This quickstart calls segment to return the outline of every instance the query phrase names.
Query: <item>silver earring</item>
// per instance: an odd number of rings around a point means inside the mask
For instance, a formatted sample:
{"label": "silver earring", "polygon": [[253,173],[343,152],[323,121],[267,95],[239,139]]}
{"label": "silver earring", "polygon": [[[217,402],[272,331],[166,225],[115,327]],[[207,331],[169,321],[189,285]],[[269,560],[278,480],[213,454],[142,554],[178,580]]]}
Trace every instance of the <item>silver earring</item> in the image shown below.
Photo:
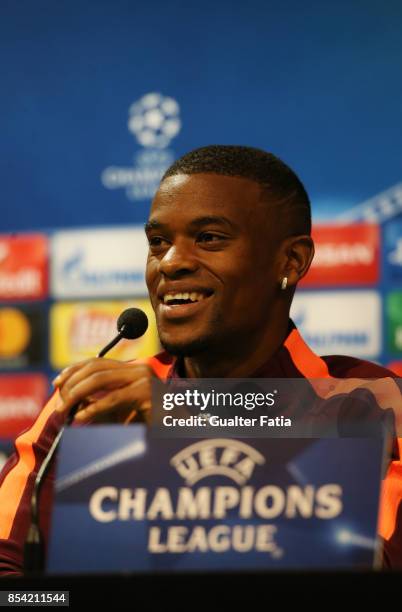
{"label": "silver earring", "polygon": [[285,277],[283,277],[281,284],[281,288],[282,290],[286,290],[288,281],[288,279],[285,275]]}

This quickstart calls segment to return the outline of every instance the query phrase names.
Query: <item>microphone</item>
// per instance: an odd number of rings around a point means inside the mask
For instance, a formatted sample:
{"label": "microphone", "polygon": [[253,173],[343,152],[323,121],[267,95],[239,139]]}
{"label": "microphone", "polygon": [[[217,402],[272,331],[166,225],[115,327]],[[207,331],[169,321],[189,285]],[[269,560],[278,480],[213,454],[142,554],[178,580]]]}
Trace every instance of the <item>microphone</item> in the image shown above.
{"label": "microphone", "polygon": [[[80,402],[71,407],[67,415],[65,422],[61,428],[39,469],[35,481],[31,501],[31,521],[24,547],[24,573],[29,572],[39,572],[43,571],[45,562],[43,540],[39,525],[39,496],[42,483],[65,430],[72,422],[80,406]],[[97,357],[102,357],[123,338],[128,339],[135,339],[141,337],[146,331],[148,327],[148,319],[145,313],[141,310],[137,308],[128,308],[121,313],[117,321],[117,327],[118,333],[114,339],[110,342],[98,353]]]}
{"label": "microphone", "polygon": [[99,352],[98,357],[102,357],[118,343],[120,339],[124,338],[127,339],[135,339],[141,337],[146,331],[148,327],[148,320],[146,314],[141,310],[137,308],[128,308],[121,313],[117,321],[118,335],[107,345]]}

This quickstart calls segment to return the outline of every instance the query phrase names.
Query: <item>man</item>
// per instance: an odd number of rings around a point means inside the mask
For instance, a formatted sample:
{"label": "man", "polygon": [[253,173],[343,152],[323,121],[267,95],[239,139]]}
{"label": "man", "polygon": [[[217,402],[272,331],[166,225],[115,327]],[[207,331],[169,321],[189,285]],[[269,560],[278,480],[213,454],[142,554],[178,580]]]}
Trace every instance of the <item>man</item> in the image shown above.
{"label": "man", "polygon": [[[393,376],[390,372],[377,365],[348,357],[318,357],[306,345],[288,316],[296,284],[307,273],[314,254],[309,199],[303,186],[293,171],[273,155],[251,147],[209,146],[191,152],[174,163],[165,174],[153,202],[146,229],[149,245],[146,280],[164,353],[143,363],[124,363],[107,359],[90,359],[65,369],[54,381],[58,391],[43,410],[34,426],[16,441],[18,453],[5,465],[0,482],[0,572],[22,572],[22,548],[29,522],[29,504],[35,475],[68,410],[79,401],[83,404],[76,417],[77,423],[124,422],[147,418],[151,409],[151,381],[153,376],[198,378],[243,377],[373,378]],[[398,458],[391,466],[384,498],[386,510],[381,533],[387,540],[386,564],[401,565],[395,522],[400,493],[399,472],[402,468]],[[53,472],[45,481],[41,499],[41,526],[44,533],[48,532],[51,504]]]}

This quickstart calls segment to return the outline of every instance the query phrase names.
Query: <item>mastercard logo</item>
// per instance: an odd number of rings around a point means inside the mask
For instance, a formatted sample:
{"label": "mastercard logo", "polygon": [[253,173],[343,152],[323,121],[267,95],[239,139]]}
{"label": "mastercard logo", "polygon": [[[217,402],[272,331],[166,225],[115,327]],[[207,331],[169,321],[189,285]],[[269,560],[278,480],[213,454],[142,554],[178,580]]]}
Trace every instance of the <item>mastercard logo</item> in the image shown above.
{"label": "mastercard logo", "polygon": [[4,308],[0,310],[0,358],[11,358],[16,357],[23,353],[29,343],[31,336],[31,330],[29,322],[25,314],[19,310],[12,308]]}

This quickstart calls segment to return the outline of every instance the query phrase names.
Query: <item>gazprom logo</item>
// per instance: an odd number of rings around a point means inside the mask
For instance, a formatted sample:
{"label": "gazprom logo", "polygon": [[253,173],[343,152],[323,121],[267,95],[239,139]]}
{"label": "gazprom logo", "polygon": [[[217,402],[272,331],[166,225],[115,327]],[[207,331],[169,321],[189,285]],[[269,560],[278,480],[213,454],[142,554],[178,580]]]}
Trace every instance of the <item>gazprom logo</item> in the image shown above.
{"label": "gazprom logo", "polygon": [[55,297],[86,297],[99,296],[122,297],[128,295],[143,295],[146,290],[144,272],[148,248],[142,227],[137,226],[129,227],[105,228],[86,230],[73,230],[58,232],[53,236],[52,245],[52,292]]}
{"label": "gazprom logo", "polygon": [[87,269],[86,264],[85,255],[81,250],[72,255],[69,259],[67,259],[62,267],[62,278],[67,282],[78,282],[86,285],[89,287],[94,286],[100,290],[103,286],[114,285],[120,285],[124,286],[129,283],[141,281],[143,277],[143,272],[128,269],[118,268],[107,270]]}
{"label": "gazprom logo", "polygon": [[170,462],[172,466],[185,481],[187,485],[192,485],[207,477],[214,476],[225,476],[232,480],[239,485],[244,485],[251,477],[256,466],[265,464],[265,457],[252,447],[238,440],[224,439],[212,439],[198,442],[191,445],[182,450],[173,457]]}
{"label": "gazprom logo", "polygon": [[291,315],[293,320],[300,329],[302,336],[310,347],[319,354],[331,354],[342,353],[369,359],[376,359],[381,349],[381,298],[377,291],[363,290],[359,291],[316,291],[300,292],[295,298],[292,304]]}

